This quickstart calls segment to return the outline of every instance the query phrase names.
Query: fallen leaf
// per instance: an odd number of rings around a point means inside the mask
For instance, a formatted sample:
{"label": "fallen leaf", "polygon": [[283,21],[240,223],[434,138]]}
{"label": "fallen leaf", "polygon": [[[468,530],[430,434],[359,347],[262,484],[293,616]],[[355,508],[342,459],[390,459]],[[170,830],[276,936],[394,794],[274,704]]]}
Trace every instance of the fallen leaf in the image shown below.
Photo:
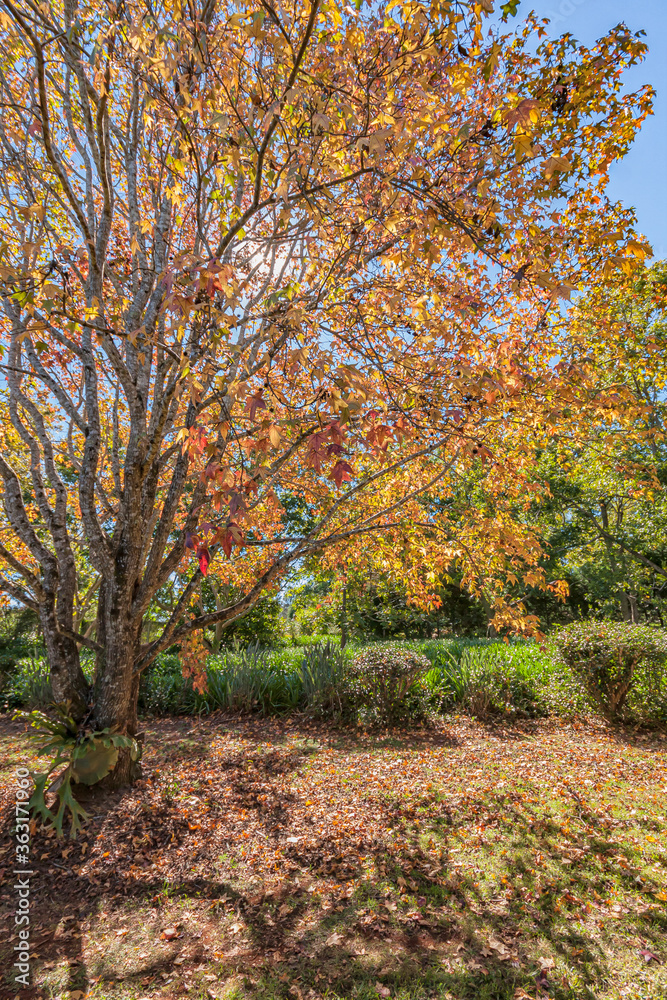
{"label": "fallen leaf", "polygon": [[638,952],[641,957],[643,957],[645,962],[649,964],[652,960],[658,963],[658,964],[662,964],[658,956],[657,956],[648,949],[639,949]]}
{"label": "fallen leaf", "polygon": [[165,929],[164,929],[161,935],[161,938],[170,941],[180,937],[181,935],[178,929],[174,927],[170,927]]}
{"label": "fallen leaf", "polygon": [[537,958],[539,963],[542,971],[552,970],[555,966],[555,962],[553,958],[546,958],[541,956]]}
{"label": "fallen leaf", "polygon": [[378,982],[376,982],[375,987],[379,995],[383,997],[391,997],[391,991],[389,988]]}
{"label": "fallen leaf", "polygon": [[497,956],[501,961],[505,961],[511,959],[511,952],[502,941],[491,935],[488,940],[488,944],[489,948],[493,949]]}

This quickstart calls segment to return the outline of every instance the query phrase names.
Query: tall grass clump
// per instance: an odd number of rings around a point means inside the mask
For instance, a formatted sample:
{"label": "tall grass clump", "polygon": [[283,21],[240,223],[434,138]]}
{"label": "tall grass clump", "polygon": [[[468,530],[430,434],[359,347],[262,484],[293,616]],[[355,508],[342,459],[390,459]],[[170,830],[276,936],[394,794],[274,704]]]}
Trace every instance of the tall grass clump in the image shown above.
{"label": "tall grass clump", "polygon": [[306,648],[301,658],[300,670],[302,691],[302,699],[304,708],[316,715],[344,717],[350,711],[350,701],[348,689],[348,658],[341,648],[327,639],[327,643],[319,643]]}
{"label": "tall grass clump", "polygon": [[426,679],[434,697],[444,711],[458,711],[482,718],[493,715],[542,716],[558,708],[564,709],[574,698],[556,676],[553,661],[536,643],[505,643],[497,641],[469,644],[460,643],[434,650],[431,657],[433,666]]}
{"label": "tall grass clump", "polygon": [[183,678],[177,656],[162,656],[142,680],[140,695],[140,710],[154,714],[207,713],[216,710],[267,715],[306,710],[319,715],[344,714],[346,703],[345,670],[346,657],[337,644],[326,642],[301,648],[283,649],[266,649],[255,643],[245,648],[233,647],[207,659],[207,690],[202,693],[194,692],[190,678]]}

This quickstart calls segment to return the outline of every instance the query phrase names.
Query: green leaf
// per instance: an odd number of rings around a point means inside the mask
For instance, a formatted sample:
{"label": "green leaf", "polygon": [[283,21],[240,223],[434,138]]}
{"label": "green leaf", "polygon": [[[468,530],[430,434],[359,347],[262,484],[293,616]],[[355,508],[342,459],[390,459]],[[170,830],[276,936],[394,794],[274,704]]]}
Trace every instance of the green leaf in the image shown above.
{"label": "green leaf", "polygon": [[520,1],[521,0],[510,0],[501,6],[501,11],[505,19],[510,15],[514,17],[517,13]]}
{"label": "green leaf", "polygon": [[50,772],[38,773],[31,772],[31,776],[35,784],[35,788],[28,804],[29,809],[41,817],[44,823],[53,823],[54,818],[53,814],[46,804],[45,799],[45,794],[46,784],[49,778]]}
{"label": "green leaf", "polygon": [[93,785],[106,776],[114,767],[118,758],[118,748],[114,746],[105,746],[103,740],[95,740],[81,745],[74,750],[72,756],[72,776],[75,781],[88,785]]}
{"label": "green leaf", "polygon": [[72,794],[70,769],[69,768],[58,791],[59,807],[57,812],[52,818],[52,824],[59,838],[63,836],[63,824],[66,812],[68,808],[71,815],[70,839],[75,839],[82,826],[82,822],[87,819],[88,815],[75,799]]}
{"label": "green leaf", "polygon": [[71,785],[69,775],[59,791],[59,795],[61,798],[61,809],[69,808],[71,815],[71,820],[70,839],[74,840],[81,829],[82,823],[88,819],[88,814],[79,804],[72,795]]}

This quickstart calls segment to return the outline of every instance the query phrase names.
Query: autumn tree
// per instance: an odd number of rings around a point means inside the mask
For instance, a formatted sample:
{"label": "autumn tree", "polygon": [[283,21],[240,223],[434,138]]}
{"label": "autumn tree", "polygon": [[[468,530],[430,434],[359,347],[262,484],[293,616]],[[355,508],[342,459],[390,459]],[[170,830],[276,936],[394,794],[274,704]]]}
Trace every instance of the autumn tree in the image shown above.
{"label": "autumn tree", "polygon": [[[572,289],[633,263],[648,251],[633,230],[633,214],[604,195],[609,164],[624,154],[651,105],[650,89],[624,94],[621,72],[642,58],[644,42],[620,25],[589,50],[567,37],[552,42],[534,17],[506,36],[486,25],[493,3],[400,0],[355,9],[324,0],[274,4],[271,0],[93,3],[0,0],[1,204],[4,367],[2,586],[12,599],[40,612],[55,694],[87,725],[135,732],[139,677],[161,651],[201,629],[242,615],[298,558],[353,539],[385,537],[387,546],[419,547],[407,563],[416,573],[457,560],[472,587],[483,572],[506,571],[487,555],[491,544],[517,565],[537,561],[509,521],[493,532],[491,519],[435,517],[421,500],[447,494],[449,470],[485,463],[494,492],[531,482],[531,434],[579,397],[578,369],[552,363],[560,348],[553,318]],[[190,614],[192,600],[212,560],[228,559],[224,575],[239,599],[208,614]],[[159,635],[146,638],[143,623],[159,589],[178,579],[177,600]],[[89,691],[78,658],[82,644],[98,657],[94,691]],[[285,517],[289,498],[308,502],[302,527]],[[75,609],[96,603],[94,626],[83,633]],[[510,625],[521,616],[504,606],[499,594],[497,614]],[[114,771],[118,781],[128,776],[128,760]]]}
{"label": "autumn tree", "polygon": [[667,513],[667,405],[664,397],[667,378],[665,343],[667,336],[667,265],[658,262],[627,277],[621,273],[582,297],[566,319],[570,357],[585,378],[612,402],[606,413],[578,421],[571,429],[566,423],[538,459],[547,490],[542,502],[533,507],[534,518],[561,567],[571,575],[596,611],[632,622],[647,616],[661,620],[667,574],[664,544]]}

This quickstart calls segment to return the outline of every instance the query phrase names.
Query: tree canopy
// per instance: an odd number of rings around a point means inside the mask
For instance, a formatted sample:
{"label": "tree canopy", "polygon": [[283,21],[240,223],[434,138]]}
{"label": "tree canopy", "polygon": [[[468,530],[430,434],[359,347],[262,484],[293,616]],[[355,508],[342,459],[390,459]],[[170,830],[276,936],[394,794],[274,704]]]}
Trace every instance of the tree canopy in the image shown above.
{"label": "tree canopy", "polygon": [[[268,1],[97,4],[0,0],[0,121],[4,409],[0,473],[4,482],[0,585],[8,596],[40,612],[56,696],[105,725],[133,732],[139,675],[161,650],[207,626],[231,621],[249,608],[299,559],[322,550],[356,552],[360,541],[398,553],[412,596],[428,605],[438,576],[456,564],[466,588],[489,595],[497,623],[517,628],[527,621],[520,601],[506,599],[505,578],[546,586],[536,534],[514,514],[536,491],[535,443],[577,412],[593,416],[617,408],[617,392],[600,391],[564,346],[563,303],[574,290],[636,267],[650,251],[635,231],[633,214],[604,193],[609,165],[624,154],[651,106],[651,88],[625,94],[622,72],[641,59],[646,45],[621,24],[588,50],[566,35],[553,42],[533,15],[512,31],[488,25],[491,2],[393,2],[354,9],[322,0],[282,6]],[[192,617],[189,605],[211,563],[235,597],[231,604]],[[156,594],[176,580],[176,601],[158,636],[145,637],[144,623]],[[483,477],[487,508],[452,501],[452,482]],[[83,677],[77,650],[83,643],[99,658],[93,698]],[[94,606],[94,624],[83,633],[80,625]]]}

